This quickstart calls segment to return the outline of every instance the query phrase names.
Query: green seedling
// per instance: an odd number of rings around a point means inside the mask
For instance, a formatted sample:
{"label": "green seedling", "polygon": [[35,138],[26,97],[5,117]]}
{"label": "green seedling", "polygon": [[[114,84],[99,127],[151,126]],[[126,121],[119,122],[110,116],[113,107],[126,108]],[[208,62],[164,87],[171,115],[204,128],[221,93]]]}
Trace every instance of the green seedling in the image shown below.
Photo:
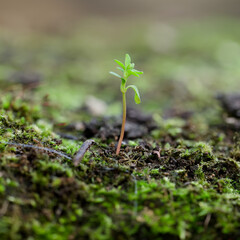
{"label": "green seedling", "polygon": [[120,61],[115,59],[115,62],[121,67],[116,67],[122,72],[122,76],[114,72],[111,72],[109,73],[121,79],[121,82],[120,89],[122,93],[123,105],[123,114],[121,131],[117,147],[116,151],[116,155],[118,155],[120,151],[121,146],[124,135],[125,126],[126,120],[126,93],[129,88],[131,88],[134,90],[135,94],[135,95],[134,99],[136,104],[139,104],[141,101],[139,92],[136,86],[134,85],[132,85],[126,86],[127,81],[129,76],[133,75],[137,77],[144,73],[135,69],[134,68],[135,64],[133,63],[131,63],[131,59],[128,53],[125,56],[125,64],[124,64]]}

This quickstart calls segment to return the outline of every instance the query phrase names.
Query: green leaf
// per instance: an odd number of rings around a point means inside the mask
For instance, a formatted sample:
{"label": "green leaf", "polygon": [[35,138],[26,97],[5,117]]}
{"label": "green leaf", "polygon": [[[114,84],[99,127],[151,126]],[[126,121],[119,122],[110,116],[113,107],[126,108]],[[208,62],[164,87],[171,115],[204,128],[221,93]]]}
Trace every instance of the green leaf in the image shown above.
{"label": "green leaf", "polygon": [[125,68],[126,68],[130,65],[131,61],[131,59],[128,53],[127,55],[126,53],[125,58]]}
{"label": "green leaf", "polygon": [[130,85],[125,89],[132,88],[134,90],[135,94],[135,95],[134,99],[136,104],[142,103],[141,102],[140,95],[138,90],[136,86],[134,85]]}
{"label": "green leaf", "polygon": [[135,76],[138,77],[139,77],[139,74],[133,71],[130,71],[130,74]]}
{"label": "green leaf", "polygon": [[121,69],[125,69],[125,68],[124,64],[120,61],[116,59],[114,59],[115,62],[121,67],[123,68]]}
{"label": "green leaf", "polygon": [[116,73],[111,71],[112,72],[108,72],[111,74],[119,78],[122,78],[120,75]]}
{"label": "green leaf", "polygon": [[124,72],[124,69],[120,67],[117,67],[117,69],[118,69],[123,72]]}
{"label": "green leaf", "polygon": [[133,69],[132,72],[134,72],[140,75],[141,74],[143,74],[143,72],[135,69]]}

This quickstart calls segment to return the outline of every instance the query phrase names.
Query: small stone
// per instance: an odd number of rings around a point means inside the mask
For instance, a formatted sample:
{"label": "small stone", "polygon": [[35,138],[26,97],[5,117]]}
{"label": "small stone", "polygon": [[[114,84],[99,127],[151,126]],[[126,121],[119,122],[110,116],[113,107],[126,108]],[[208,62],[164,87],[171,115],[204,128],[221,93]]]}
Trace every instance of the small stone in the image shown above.
{"label": "small stone", "polygon": [[94,116],[103,116],[106,112],[107,108],[107,104],[102,100],[94,97],[93,96],[89,96],[88,98],[87,96],[86,102],[85,100],[84,106],[89,113]]}

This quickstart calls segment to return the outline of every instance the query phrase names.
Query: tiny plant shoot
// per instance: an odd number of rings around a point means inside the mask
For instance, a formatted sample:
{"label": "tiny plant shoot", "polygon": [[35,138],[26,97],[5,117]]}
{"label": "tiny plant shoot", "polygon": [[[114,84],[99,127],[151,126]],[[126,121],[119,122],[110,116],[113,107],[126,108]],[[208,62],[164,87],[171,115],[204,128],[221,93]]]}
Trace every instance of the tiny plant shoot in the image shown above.
{"label": "tiny plant shoot", "polygon": [[122,93],[123,105],[123,114],[121,131],[117,147],[116,151],[116,155],[118,155],[120,151],[121,146],[124,135],[125,126],[126,120],[126,93],[129,88],[131,88],[134,90],[135,94],[135,95],[134,99],[136,104],[139,104],[141,101],[139,92],[136,86],[134,85],[130,85],[126,86],[127,81],[129,76],[133,75],[137,77],[140,77],[138,76],[144,73],[135,69],[134,68],[135,64],[133,63],[131,63],[131,59],[128,53],[125,56],[125,64],[124,64],[120,61],[115,59],[115,62],[120,66],[116,68],[118,69],[122,72],[122,76],[114,72],[111,72],[109,73],[121,79],[121,82],[120,89]]}

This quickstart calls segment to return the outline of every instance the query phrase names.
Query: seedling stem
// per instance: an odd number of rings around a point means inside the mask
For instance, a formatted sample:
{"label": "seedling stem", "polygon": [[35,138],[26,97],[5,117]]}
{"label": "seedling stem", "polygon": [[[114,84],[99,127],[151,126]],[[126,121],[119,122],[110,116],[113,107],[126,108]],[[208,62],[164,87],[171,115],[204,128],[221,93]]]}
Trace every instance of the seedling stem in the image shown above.
{"label": "seedling stem", "polygon": [[117,155],[119,154],[120,150],[124,135],[125,128],[126,118],[126,93],[122,93],[123,103],[123,109],[122,124],[121,131],[117,147],[116,154]]}

